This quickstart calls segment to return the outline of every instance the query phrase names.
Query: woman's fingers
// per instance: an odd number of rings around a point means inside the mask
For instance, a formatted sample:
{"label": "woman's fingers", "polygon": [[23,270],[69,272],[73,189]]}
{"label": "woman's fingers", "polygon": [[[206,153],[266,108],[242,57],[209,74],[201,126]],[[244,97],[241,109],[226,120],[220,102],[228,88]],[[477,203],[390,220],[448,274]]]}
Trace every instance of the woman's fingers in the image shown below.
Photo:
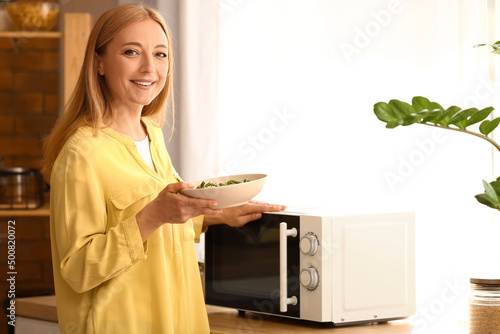
{"label": "woman's fingers", "polygon": [[147,205],[141,212],[140,217],[149,221],[156,226],[166,223],[182,224],[194,217],[202,215],[217,215],[221,213],[221,209],[215,209],[217,202],[213,200],[192,198],[180,194],[179,191],[183,189],[190,189],[195,187],[191,184],[183,182],[168,184],[158,195],[157,198]]}
{"label": "woman's fingers", "polygon": [[241,210],[242,214],[249,214],[267,212],[271,212],[282,211],[286,209],[286,206],[283,205],[273,204],[262,202],[255,201],[251,201],[245,205],[241,206]]}
{"label": "woman's fingers", "polygon": [[219,220],[226,224],[230,226],[236,227],[240,227],[250,222],[261,218],[263,212],[272,212],[285,210],[287,206],[278,205],[255,201],[251,201],[248,203],[240,206],[224,209],[221,216]]}
{"label": "woman's fingers", "polygon": [[172,183],[168,184],[164,190],[162,190],[168,192],[173,193],[177,193],[182,190],[185,189],[193,189],[194,187],[194,185],[189,183],[183,182],[178,182],[176,183]]}

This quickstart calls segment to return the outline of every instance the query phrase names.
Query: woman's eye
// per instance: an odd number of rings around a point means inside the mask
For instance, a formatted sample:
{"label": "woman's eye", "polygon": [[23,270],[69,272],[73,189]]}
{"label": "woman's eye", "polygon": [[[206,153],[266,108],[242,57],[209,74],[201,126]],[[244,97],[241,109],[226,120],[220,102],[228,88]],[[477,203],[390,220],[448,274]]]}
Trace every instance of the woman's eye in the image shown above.
{"label": "woman's eye", "polygon": [[162,52],[158,52],[156,55],[161,58],[167,58],[168,56],[167,54]]}
{"label": "woman's eye", "polygon": [[137,55],[138,53],[137,51],[133,50],[127,50],[123,53],[126,55],[132,56],[133,55]]}

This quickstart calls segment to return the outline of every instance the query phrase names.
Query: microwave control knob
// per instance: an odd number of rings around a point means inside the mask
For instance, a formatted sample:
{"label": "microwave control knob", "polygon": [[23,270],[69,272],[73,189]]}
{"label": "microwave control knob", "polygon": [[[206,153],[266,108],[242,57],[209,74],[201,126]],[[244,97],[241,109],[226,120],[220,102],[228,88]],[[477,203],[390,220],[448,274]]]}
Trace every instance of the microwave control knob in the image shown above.
{"label": "microwave control knob", "polygon": [[316,268],[312,267],[310,267],[302,270],[300,274],[300,283],[308,290],[312,290],[316,289],[319,284],[319,275]]}
{"label": "microwave control knob", "polygon": [[316,235],[310,233],[301,238],[300,243],[300,250],[306,255],[311,255],[311,256],[315,255],[318,249],[319,243],[318,239]]}

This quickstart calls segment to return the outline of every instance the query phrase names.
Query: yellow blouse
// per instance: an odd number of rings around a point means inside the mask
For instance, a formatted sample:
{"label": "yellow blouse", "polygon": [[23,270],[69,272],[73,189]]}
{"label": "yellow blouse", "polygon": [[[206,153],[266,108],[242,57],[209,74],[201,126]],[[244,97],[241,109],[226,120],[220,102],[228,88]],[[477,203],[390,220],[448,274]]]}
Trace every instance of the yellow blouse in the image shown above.
{"label": "yellow blouse", "polygon": [[52,253],[59,325],[61,333],[96,333],[100,334],[121,333],[172,333],[176,334],[187,333],[199,334],[209,333],[209,329],[194,244],[201,231],[203,217],[198,217],[183,224],[164,224],[143,244],[135,218],[136,214],[148,203],[153,200],[166,185],[180,180],[166,150],[161,129],[150,120],[143,119],[151,142],[151,155],[157,171],[153,171],[141,158],[132,139],[109,128],[102,129],[97,137],[93,137],[91,128],[80,128],[65,144],[54,165],[51,176],[51,232]]}

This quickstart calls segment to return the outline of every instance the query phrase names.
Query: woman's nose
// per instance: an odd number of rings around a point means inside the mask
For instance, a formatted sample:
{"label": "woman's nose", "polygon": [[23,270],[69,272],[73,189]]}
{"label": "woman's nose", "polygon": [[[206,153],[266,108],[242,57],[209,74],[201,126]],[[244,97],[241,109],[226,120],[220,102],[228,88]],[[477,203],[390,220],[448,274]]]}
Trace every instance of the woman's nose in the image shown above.
{"label": "woman's nose", "polygon": [[153,56],[143,56],[140,70],[141,72],[152,73],[156,71],[156,69],[154,65],[154,61]]}

